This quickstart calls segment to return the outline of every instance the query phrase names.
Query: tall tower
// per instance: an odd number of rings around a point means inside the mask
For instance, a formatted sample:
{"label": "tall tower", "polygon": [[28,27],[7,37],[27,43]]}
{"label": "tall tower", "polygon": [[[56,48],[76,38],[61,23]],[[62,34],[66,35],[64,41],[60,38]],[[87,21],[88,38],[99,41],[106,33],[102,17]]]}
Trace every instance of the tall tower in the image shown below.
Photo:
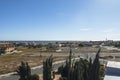
{"label": "tall tower", "polygon": [[108,42],[107,36],[106,38],[105,45],[107,45],[107,40]]}
{"label": "tall tower", "polygon": [[106,36],[106,40],[107,42],[107,38]]}

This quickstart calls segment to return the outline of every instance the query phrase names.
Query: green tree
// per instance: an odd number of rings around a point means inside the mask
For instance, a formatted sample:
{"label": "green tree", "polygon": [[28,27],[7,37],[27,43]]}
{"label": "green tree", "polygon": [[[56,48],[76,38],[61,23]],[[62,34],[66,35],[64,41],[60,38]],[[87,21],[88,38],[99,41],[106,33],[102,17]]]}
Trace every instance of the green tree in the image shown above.
{"label": "green tree", "polygon": [[92,61],[91,57],[89,60],[80,58],[81,59],[77,60],[74,64],[72,60],[71,61],[72,57],[72,52],[70,49],[70,53],[69,58],[70,59],[66,60],[66,63],[63,67],[63,65],[58,68],[59,72],[60,74],[61,72],[61,76],[60,80],[65,80],[63,79],[70,80],[100,80],[100,69],[99,54],[101,49],[99,49],[96,55],[94,60]]}
{"label": "green tree", "polygon": [[21,62],[21,65],[18,67],[17,72],[20,77],[20,79],[18,80],[39,80],[39,76],[36,74],[31,75],[31,69],[27,62]]}
{"label": "green tree", "polygon": [[91,67],[91,72],[92,74],[90,76],[90,80],[100,80],[100,67],[99,54],[101,50],[100,48],[97,53],[95,58]]}
{"label": "green tree", "polygon": [[21,65],[18,67],[17,72],[20,77],[20,79],[18,80],[27,80],[31,75],[31,70],[27,62],[25,63],[26,62],[21,62]]}
{"label": "green tree", "polygon": [[52,76],[51,78],[52,74],[51,76],[52,71],[52,67],[53,59],[51,55],[48,59],[45,59],[47,60],[43,62],[43,80],[52,80]]}

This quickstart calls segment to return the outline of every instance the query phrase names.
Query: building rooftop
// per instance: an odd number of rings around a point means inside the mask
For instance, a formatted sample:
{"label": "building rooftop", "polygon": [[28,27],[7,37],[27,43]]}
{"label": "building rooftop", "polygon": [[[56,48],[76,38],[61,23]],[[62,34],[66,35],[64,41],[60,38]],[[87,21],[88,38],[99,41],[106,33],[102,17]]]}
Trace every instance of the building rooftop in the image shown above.
{"label": "building rooftop", "polygon": [[112,61],[108,61],[107,66],[106,72],[104,80],[120,80],[120,62]]}

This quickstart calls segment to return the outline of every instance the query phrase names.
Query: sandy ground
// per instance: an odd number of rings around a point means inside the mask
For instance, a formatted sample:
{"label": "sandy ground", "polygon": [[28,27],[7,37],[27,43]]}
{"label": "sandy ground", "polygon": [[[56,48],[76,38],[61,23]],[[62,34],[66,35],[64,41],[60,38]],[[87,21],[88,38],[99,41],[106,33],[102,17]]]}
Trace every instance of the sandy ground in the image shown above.
{"label": "sandy ground", "polygon": [[[56,74],[54,80],[59,80],[59,79],[61,76],[62,75]],[[43,75],[39,75],[40,79],[38,80],[43,80]]]}

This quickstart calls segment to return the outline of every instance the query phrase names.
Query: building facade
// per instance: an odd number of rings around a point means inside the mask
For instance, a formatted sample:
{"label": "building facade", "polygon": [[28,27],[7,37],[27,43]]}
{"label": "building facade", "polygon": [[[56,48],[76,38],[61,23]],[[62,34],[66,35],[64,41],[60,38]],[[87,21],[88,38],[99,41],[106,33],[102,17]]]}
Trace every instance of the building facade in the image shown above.
{"label": "building facade", "polygon": [[0,55],[3,54],[11,54],[15,49],[14,45],[12,43],[6,42],[0,42]]}

